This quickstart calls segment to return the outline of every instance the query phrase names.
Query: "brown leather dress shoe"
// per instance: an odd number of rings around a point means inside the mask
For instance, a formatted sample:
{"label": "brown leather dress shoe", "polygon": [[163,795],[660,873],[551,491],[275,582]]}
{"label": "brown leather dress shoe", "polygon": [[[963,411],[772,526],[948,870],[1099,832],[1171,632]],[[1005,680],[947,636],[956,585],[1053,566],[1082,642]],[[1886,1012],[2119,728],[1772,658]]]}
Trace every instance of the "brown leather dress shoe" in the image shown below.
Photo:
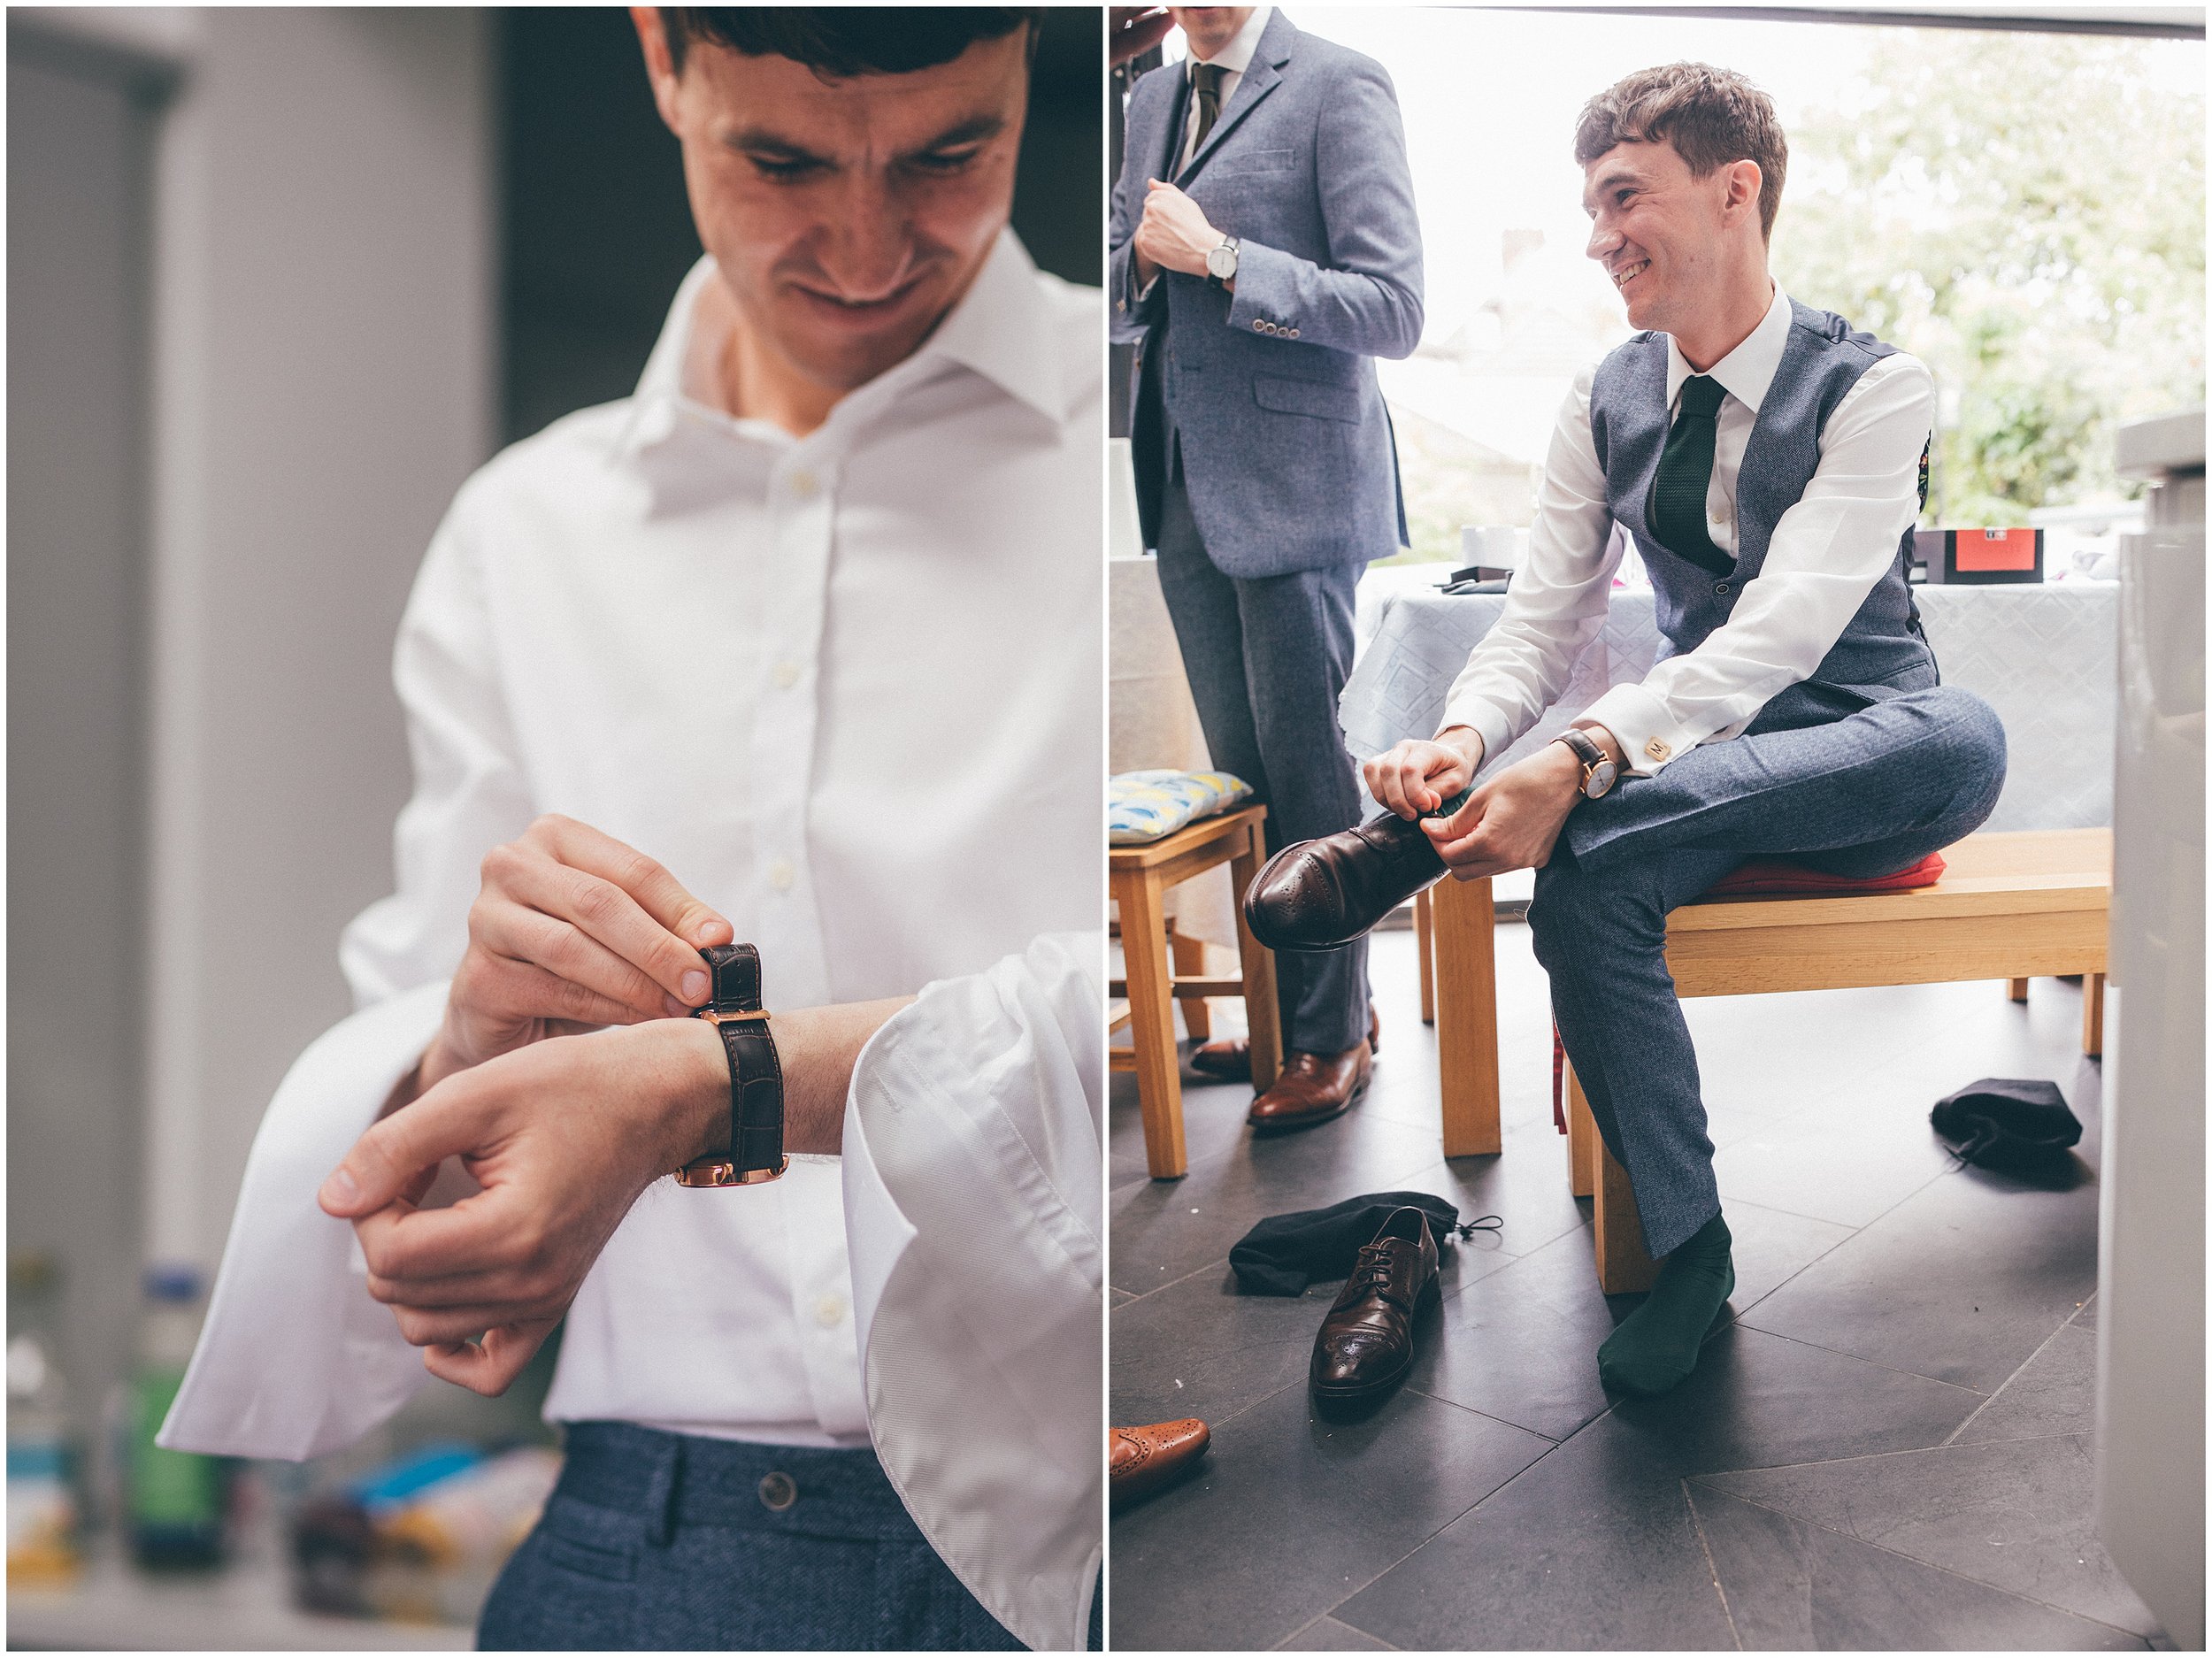
{"label": "brown leather dress shoe", "polygon": [[1352,1404],[1375,1397],[1404,1379],[1415,1355],[1414,1324],[1420,1308],[1439,1294],[1439,1250],[1424,1211],[1409,1206],[1393,1212],[1371,1243],[1360,1250],[1356,1265],[1319,1328],[1310,1364],[1310,1384],[1316,1400],[1325,1403]]}
{"label": "brown leather dress shoe", "polygon": [[1153,1424],[1110,1429],[1110,1491],[1117,1502],[1147,1494],[1161,1487],[1203,1454],[1210,1443],[1210,1432],[1204,1421],[1184,1419]]}
{"label": "brown leather dress shoe", "polygon": [[[1352,829],[1283,848],[1263,867],[1242,897],[1243,912],[1257,940],[1272,951],[1316,952],[1337,948],[1363,935],[1398,905],[1442,878],[1448,871],[1419,823],[1386,812]],[[1432,815],[1448,815],[1465,800],[1463,793]]]}
{"label": "brown leather dress shoe", "polygon": [[1248,1124],[1266,1132],[1314,1126],[1341,1115],[1364,1092],[1371,1077],[1371,1050],[1364,1040],[1334,1056],[1293,1051],[1275,1083],[1256,1098],[1248,1113]]}
{"label": "brown leather dress shoe", "polygon": [[[1225,1081],[1248,1080],[1251,1075],[1248,1038],[1240,1036],[1210,1042],[1194,1050],[1187,1060],[1192,1069],[1199,1074]],[[1371,1002],[1368,1038],[1371,1057],[1379,1054],[1379,1022],[1378,1011]]]}

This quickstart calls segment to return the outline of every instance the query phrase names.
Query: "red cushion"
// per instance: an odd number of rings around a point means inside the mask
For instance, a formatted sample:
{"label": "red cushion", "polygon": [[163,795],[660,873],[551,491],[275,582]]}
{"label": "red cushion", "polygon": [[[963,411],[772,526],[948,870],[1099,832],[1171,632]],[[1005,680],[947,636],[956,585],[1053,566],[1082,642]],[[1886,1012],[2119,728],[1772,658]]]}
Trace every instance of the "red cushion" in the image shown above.
{"label": "red cushion", "polygon": [[1932,853],[1911,867],[1883,877],[1851,878],[1821,872],[1779,859],[1749,860],[1709,889],[1703,897],[1809,895],[1834,896],[1909,890],[1937,884],[1947,866],[1939,853]]}

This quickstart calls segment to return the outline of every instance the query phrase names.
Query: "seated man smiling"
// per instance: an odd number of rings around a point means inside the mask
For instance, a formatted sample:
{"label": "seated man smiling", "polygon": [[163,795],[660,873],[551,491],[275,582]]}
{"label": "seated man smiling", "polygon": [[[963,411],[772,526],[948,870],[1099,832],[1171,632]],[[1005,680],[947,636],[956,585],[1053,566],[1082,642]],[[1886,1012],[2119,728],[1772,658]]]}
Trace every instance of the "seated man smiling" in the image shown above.
{"label": "seated man smiling", "polygon": [[[1008,226],[1039,14],[1019,8],[635,10],[655,101],[678,141],[705,256],[681,286],[634,397],[572,416],[498,457],[464,487],[423,564],[395,652],[417,784],[397,827],[397,892],[356,919],[340,949],[359,1008],[294,1065],[257,1138],[201,1344],[163,1437],[180,1449],[304,1458],[348,1444],[390,1416],[431,1374],[495,1393],[565,1320],[546,1414],[565,1429],[562,1483],[489,1599],[479,1636],[485,1646],[956,1648],[1083,1646],[1100,1568],[1100,1089],[1103,1035],[1100,297],[1038,272]],[[685,1016],[709,1000],[708,950],[752,944],[783,1091],[787,1171],[757,1184],[688,1189],[664,1177],[733,1146],[733,1067],[717,1028]],[[480,1188],[438,1208],[430,1177],[454,1156]]]}
{"label": "seated man smiling", "polygon": [[[1529,557],[1512,580],[1502,616],[1455,681],[1436,736],[1402,742],[1364,768],[1374,798],[1421,826],[1453,873],[1465,879],[1529,866],[1539,871],[1529,919],[1560,1032],[1608,1148],[1631,1175],[1648,1251],[1663,1261],[1653,1291],[1599,1349],[1605,1383],[1632,1393],[1663,1393],[1687,1377],[1734,1284],[1731,1235],[1721,1213],[1694,1052],[1663,956],[1666,917],[1749,857],[1775,854],[1836,875],[1872,876],[1901,870],[1974,830],[1993,809],[2005,776],[2005,735],[1993,712],[1971,693],[1942,685],[1906,580],[1935,420],[1935,389],[1921,362],[1778,290],[1766,259],[1782,190],[1787,147],[1768,98],[1737,73],[1683,63],[1629,76],[1585,106],[1574,137],[1593,231],[1587,250],[1611,275],[1638,334],[1578,379],[1558,419],[1542,476]],[[1641,683],[1614,687],[1558,741],[1491,776],[1452,814],[1430,817],[1542,716],[1604,619],[1615,564],[1607,549],[1615,521],[1632,534],[1653,582],[1663,656]]]}

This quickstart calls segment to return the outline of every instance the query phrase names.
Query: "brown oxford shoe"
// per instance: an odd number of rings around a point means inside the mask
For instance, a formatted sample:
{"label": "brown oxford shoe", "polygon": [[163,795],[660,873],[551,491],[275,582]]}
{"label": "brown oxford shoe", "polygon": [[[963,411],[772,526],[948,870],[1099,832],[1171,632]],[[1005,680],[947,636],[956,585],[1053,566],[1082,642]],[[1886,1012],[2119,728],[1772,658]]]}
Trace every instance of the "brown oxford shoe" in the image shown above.
{"label": "brown oxford shoe", "polygon": [[1117,1502],[1149,1493],[1165,1485],[1205,1452],[1210,1439],[1206,1423],[1193,1418],[1146,1425],[1110,1429],[1110,1491]]}
{"label": "brown oxford shoe", "polygon": [[[1317,952],[1340,948],[1365,934],[1392,910],[1445,876],[1447,869],[1420,823],[1386,812],[1352,829],[1286,847],[1265,864],[1242,897],[1243,912],[1256,938],[1271,951]],[[1440,809],[1436,815],[1447,815],[1464,801],[1464,794]]]}
{"label": "brown oxford shoe", "polygon": [[[1248,1039],[1240,1036],[1207,1043],[1193,1051],[1187,1063],[1197,1073],[1223,1081],[1248,1080],[1251,1075]],[[1379,1053],[1379,1017],[1371,1002],[1368,1038],[1371,1057]]]}
{"label": "brown oxford shoe", "polygon": [[1439,1295],[1439,1251],[1425,1212],[1408,1206],[1393,1212],[1371,1244],[1361,1247],[1354,1270],[1325,1316],[1315,1341],[1310,1369],[1310,1386],[1317,1402],[1343,1406],[1358,1404],[1376,1397],[1400,1383],[1411,1367],[1415,1353],[1414,1325],[1420,1309]]}
{"label": "brown oxford shoe", "polygon": [[1273,1085],[1256,1098],[1248,1113],[1248,1124],[1259,1131],[1279,1131],[1310,1127],[1340,1116],[1364,1092],[1371,1077],[1371,1054],[1368,1042],[1363,1041],[1339,1055],[1326,1055],[1294,1051],[1286,1055],[1285,1068]]}

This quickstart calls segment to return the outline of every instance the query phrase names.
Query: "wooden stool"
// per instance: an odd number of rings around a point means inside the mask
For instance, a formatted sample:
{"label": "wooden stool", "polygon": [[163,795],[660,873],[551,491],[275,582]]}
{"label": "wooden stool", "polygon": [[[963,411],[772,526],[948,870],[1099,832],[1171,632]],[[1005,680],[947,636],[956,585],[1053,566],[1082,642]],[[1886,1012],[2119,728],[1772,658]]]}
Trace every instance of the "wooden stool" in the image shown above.
{"label": "wooden stool", "polygon": [[1281,1070],[1281,1044],[1271,955],[1251,935],[1236,904],[1241,977],[1212,979],[1180,970],[1197,967],[1197,940],[1171,936],[1162,910],[1165,891],[1226,861],[1239,901],[1264,861],[1263,806],[1256,805],[1199,820],[1156,841],[1110,848],[1110,891],[1118,907],[1126,978],[1110,986],[1110,995],[1126,996],[1133,1048],[1110,1051],[1110,1068],[1136,1071],[1148,1169],[1154,1178],[1179,1178],[1188,1171],[1171,1002],[1183,1002],[1187,1023],[1195,1037],[1209,1030],[1203,999],[1211,996],[1242,996],[1246,1005],[1252,1078],[1256,1091],[1271,1086]]}
{"label": "wooden stool", "polygon": [[[1978,833],[1944,850],[1946,874],[1932,887],[1900,892],[1830,897],[1724,898],[1684,905],[1668,917],[1666,958],[1680,998],[1998,979],[2018,998],[2028,976],[2084,976],[2084,1053],[2101,1055],[2111,854],[2109,829]],[[1478,981],[1494,983],[1486,891],[1479,910],[1452,891],[1486,883],[1444,882],[1434,891],[1438,1040],[1444,1078],[1446,1155],[1455,1155],[1451,1054],[1461,1054],[1462,1132],[1497,1150],[1494,999],[1479,1010],[1468,1003]],[[1571,1185],[1576,1195],[1592,1197],[1599,1279],[1608,1294],[1646,1289],[1655,1269],[1646,1253],[1627,1174],[1603,1147],[1578,1082],[1567,1072]],[[1482,968],[1447,972],[1447,962],[1478,956]],[[1455,1023],[1472,1032],[1455,1046],[1447,1037]],[[1469,1055],[1487,1032],[1490,1052]]]}

